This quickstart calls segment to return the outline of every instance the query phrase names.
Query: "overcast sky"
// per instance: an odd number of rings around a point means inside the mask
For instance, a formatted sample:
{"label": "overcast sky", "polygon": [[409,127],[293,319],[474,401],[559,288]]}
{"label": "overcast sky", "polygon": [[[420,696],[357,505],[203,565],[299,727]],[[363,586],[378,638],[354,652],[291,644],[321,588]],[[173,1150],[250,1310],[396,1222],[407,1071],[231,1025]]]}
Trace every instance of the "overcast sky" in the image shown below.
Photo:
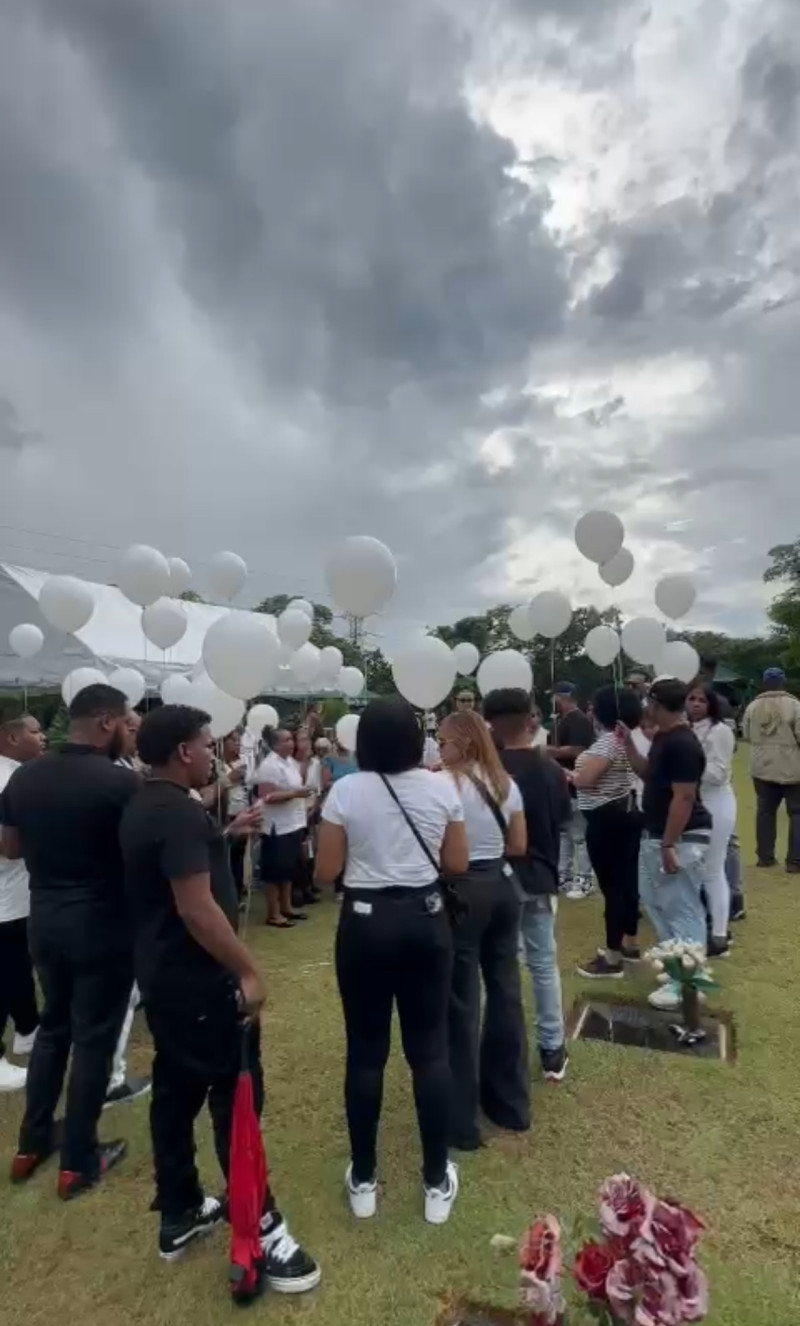
{"label": "overcast sky", "polygon": [[748,633],[764,626],[766,548],[800,534],[800,26],[793,0],[290,0],[0,0],[0,558],[107,580],[117,546],[145,540],[192,563],[202,590],[204,562],[222,546],[242,553],[252,570],[247,597],[285,590],[324,598],[323,556],[339,536],[369,532],[397,554],[401,586],[383,630],[446,620],[550,586],[606,607],[609,594],[571,546],[575,518],[590,506],[610,507],[623,517],[638,570],[617,597],[625,610],[647,609],[656,577],[671,569],[696,572],[702,595],[689,623]]}

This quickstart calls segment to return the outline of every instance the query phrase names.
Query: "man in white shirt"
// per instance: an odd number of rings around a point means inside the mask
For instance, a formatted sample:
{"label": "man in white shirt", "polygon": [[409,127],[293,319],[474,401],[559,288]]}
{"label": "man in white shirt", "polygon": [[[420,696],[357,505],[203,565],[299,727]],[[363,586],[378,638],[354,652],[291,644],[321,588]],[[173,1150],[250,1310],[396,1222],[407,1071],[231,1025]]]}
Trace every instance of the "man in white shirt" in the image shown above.
{"label": "man in white shirt", "polygon": [[303,867],[303,845],[307,824],[307,805],[310,792],[304,784],[300,767],[293,757],[295,739],[287,729],[269,732],[270,752],[257,768],[253,777],[262,804],[261,843],[261,877],[266,889],[267,905],[266,924],[285,930],[307,917],[305,913],[292,909],[292,886],[301,880]]}
{"label": "man in white shirt", "polygon": [[[27,920],[30,908],[28,873],[23,859],[10,860],[0,854],[0,1092],[19,1090],[25,1086],[27,1069],[9,1063],[2,1042],[9,1015],[14,1019],[13,1054],[27,1055],[32,1048],[39,1020],[27,935]],[[44,737],[38,722],[33,716],[24,714],[0,723],[0,792],[19,765],[40,755],[44,748]]]}

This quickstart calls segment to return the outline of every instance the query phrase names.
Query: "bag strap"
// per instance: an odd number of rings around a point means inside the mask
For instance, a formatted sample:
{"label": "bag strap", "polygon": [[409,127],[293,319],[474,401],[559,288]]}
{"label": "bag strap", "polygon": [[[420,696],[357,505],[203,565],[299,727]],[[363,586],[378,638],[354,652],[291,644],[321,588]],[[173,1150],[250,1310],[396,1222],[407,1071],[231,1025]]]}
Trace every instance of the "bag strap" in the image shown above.
{"label": "bag strap", "polygon": [[472,771],[464,770],[465,775],[475,788],[491,812],[501,833],[504,845],[506,843],[508,832],[508,825],[498,802],[486,784],[476,775]]}
{"label": "bag strap", "polygon": [[384,774],[379,774],[380,779],[393,800],[399,809],[406,823],[424,854],[438,876],[441,872],[441,868],[419,830]]}

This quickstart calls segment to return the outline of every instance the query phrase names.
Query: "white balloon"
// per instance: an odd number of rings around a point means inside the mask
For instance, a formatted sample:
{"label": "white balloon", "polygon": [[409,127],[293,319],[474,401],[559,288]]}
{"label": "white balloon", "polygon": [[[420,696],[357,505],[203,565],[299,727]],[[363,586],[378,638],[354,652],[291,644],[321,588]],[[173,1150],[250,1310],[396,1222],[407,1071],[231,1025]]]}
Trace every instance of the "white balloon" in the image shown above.
{"label": "white balloon", "polygon": [[230,600],[236,596],[244,586],[247,576],[247,567],[245,562],[238,554],[228,551],[221,551],[214,556],[209,565],[207,578],[212,595],[225,600]]}
{"label": "white balloon", "polygon": [[137,669],[129,667],[121,667],[112,671],[108,678],[108,684],[123,692],[127,698],[132,707],[136,707],[141,701],[144,696],[146,688],[145,678]]}
{"label": "white balloon", "polygon": [[225,692],[215,685],[210,676],[205,674],[192,682],[191,704],[209,714],[211,735],[216,739],[221,739],[239,726],[244,715],[244,701]]}
{"label": "white balloon", "polygon": [[162,650],[170,648],[179,642],[187,630],[188,620],[186,610],[178,600],[169,598],[161,598],[143,609],[141,618],[143,632],[148,640]]}
{"label": "white balloon", "polygon": [[295,651],[289,644],[279,643],[279,653],[278,651],[279,666],[284,669],[288,669],[290,659]]}
{"label": "white balloon", "polygon": [[619,517],[609,511],[593,510],[582,515],[576,524],[574,537],[577,547],[584,557],[599,564],[609,562],[621,549],[624,539],[624,527]]}
{"label": "white balloon", "polygon": [[279,721],[279,716],[277,711],[272,705],[261,703],[251,706],[247,714],[247,730],[260,738],[264,728],[278,729]]}
{"label": "white balloon", "polygon": [[89,666],[73,669],[63,680],[61,693],[65,704],[69,706],[77,694],[88,686],[98,684],[107,684],[107,677],[99,669]]}
{"label": "white balloon", "polygon": [[36,655],[42,647],[44,640],[44,634],[37,625],[30,623],[21,623],[11,629],[8,639],[10,647],[14,654],[23,659],[29,659]]}
{"label": "white balloon", "polygon": [[654,664],[664,647],[666,640],[665,629],[657,619],[646,617],[639,617],[631,620],[623,626],[621,634],[622,647],[626,655],[637,663],[648,665]]}
{"label": "white balloon", "polygon": [[528,609],[529,618],[535,633],[554,640],[568,628],[572,619],[572,608],[566,596],[561,591],[542,591],[533,598]]}
{"label": "white balloon", "polygon": [[666,643],[655,661],[655,671],[657,676],[669,676],[674,677],[687,685],[696,679],[700,670],[700,660],[699,655],[695,648],[687,642],[682,640],[677,640]]}
{"label": "white balloon", "polygon": [[192,684],[188,677],[182,674],[177,673],[169,675],[162,683],[160,690],[161,698],[165,704],[178,705],[190,705],[193,701]]}
{"label": "white balloon", "polygon": [[320,650],[311,643],[307,642],[294,652],[290,660],[290,666],[294,675],[302,685],[308,686],[313,682],[320,672]]}
{"label": "white balloon", "polygon": [[355,698],[363,692],[365,685],[365,678],[363,672],[358,668],[347,666],[341,669],[336,680],[337,688],[349,698]]}
{"label": "white balloon", "polygon": [[174,596],[178,596],[190,588],[192,575],[189,565],[182,559],[178,557],[171,557],[167,559],[170,573],[170,584],[169,591]]}
{"label": "white balloon", "polygon": [[308,615],[300,609],[288,607],[280,615],[278,619],[278,631],[281,642],[288,646],[293,652],[300,649],[309,639],[312,628],[312,622]]}
{"label": "white balloon", "polygon": [[358,715],[349,713],[342,716],[337,722],[335,731],[338,744],[346,750],[352,753],[356,748],[358,727],[360,719]]}
{"label": "white balloon", "polygon": [[202,657],[210,680],[229,695],[244,700],[257,694],[270,684],[277,671],[279,648],[278,641],[261,615],[257,613],[233,611],[216,620],[207,631],[203,642]]}
{"label": "white balloon", "polygon": [[41,588],[38,603],[41,611],[49,623],[63,631],[72,633],[79,630],[88,623],[94,611],[95,603],[93,595],[87,584],[74,577],[65,575],[49,576]]}
{"label": "white balloon", "polygon": [[124,552],[118,562],[116,573],[116,583],[123,594],[131,601],[144,607],[153,603],[158,599],[170,593],[170,566],[163,554],[156,549],[147,545],[133,545]]}
{"label": "white balloon", "polygon": [[694,583],[689,576],[681,574],[664,576],[657,584],[655,590],[655,602],[660,611],[671,620],[677,620],[685,616],[692,608],[697,596],[697,591]]}
{"label": "white balloon", "polygon": [[401,695],[413,705],[422,709],[431,709],[441,703],[450,692],[456,677],[456,661],[453,651],[439,637],[421,636],[414,639],[399,651],[394,660],[392,667],[394,682]]}
{"label": "white balloon", "polygon": [[323,679],[328,680],[333,680],[338,674],[343,665],[344,660],[342,652],[338,647],[329,645],[324,647],[321,651],[320,656],[320,674]]}
{"label": "white balloon", "polygon": [[588,633],[584,642],[584,650],[589,657],[597,666],[604,667],[609,665],[616,659],[620,652],[621,644],[619,635],[616,630],[606,625],[601,624],[591,629]]}
{"label": "white balloon", "polygon": [[313,606],[306,598],[296,598],[291,600],[287,606],[290,609],[298,610],[304,613],[313,620],[314,614]]}
{"label": "white balloon", "polygon": [[345,612],[360,618],[379,611],[390,599],[396,589],[397,573],[395,559],[388,547],[376,539],[366,536],[356,536],[344,540],[329,555],[326,566],[326,578],[329,590],[337,606]]}
{"label": "white balloon", "polygon": [[468,676],[472,674],[480,661],[480,654],[476,646],[470,642],[465,641],[454,645],[453,653],[456,664],[457,674],[463,676]]}
{"label": "white balloon", "polygon": [[516,638],[522,641],[530,641],[536,633],[531,617],[529,605],[521,605],[514,608],[509,616],[508,623],[510,629]]}
{"label": "white balloon", "polygon": [[618,587],[627,581],[632,574],[634,567],[634,560],[633,555],[626,547],[622,547],[610,560],[600,565],[599,572],[601,579],[611,587]]}
{"label": "white balloon", "polygon": [[517,650],[502,650],[493,653],[484,658],[477,672],[477,683],[481,694],[485,696],[492,691],[506,688],[521,689],[529,693],[533,688],[533,676],[531,666],[527,658]]}

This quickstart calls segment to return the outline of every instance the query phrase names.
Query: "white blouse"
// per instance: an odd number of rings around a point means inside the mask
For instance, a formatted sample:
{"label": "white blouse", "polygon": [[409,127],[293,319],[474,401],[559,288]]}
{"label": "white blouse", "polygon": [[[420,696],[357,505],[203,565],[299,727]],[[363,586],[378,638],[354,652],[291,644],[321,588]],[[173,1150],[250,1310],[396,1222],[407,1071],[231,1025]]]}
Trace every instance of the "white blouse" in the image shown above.
{"label": "white blouse", "polygon": [[706,758],[706,766],[701,783],[701,796],[703,788],[718,788],[727,786],[731,783],[732,765],[735,749],[735,736],[731,729],[723,722],[714,723],[708,718],[694,724],[692,728],[702,747]]}

